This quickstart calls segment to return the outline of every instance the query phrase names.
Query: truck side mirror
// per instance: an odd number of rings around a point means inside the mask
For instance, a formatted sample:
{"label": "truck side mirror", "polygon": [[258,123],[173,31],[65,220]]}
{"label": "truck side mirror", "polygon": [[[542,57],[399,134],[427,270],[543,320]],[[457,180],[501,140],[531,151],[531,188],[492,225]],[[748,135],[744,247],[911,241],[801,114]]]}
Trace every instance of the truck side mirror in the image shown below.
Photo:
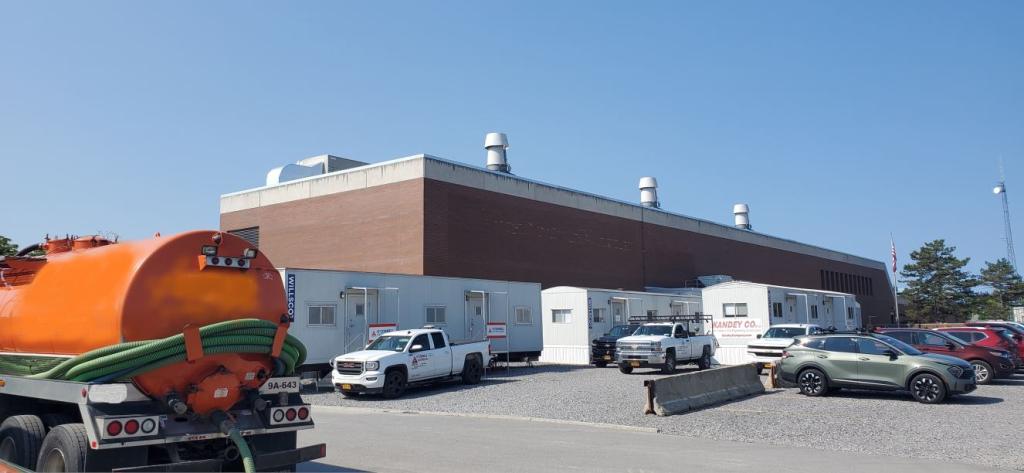
{"label": "truck side mirror", "polygon": [[756,337],[758,339],[762,338],[762,334],[757,334]]}
{"label": "truck side mirror", "polygon": [[421,351],[423,350],[423,346],[419,344],[417,344],[410,347],[410,353],[415,352]]}

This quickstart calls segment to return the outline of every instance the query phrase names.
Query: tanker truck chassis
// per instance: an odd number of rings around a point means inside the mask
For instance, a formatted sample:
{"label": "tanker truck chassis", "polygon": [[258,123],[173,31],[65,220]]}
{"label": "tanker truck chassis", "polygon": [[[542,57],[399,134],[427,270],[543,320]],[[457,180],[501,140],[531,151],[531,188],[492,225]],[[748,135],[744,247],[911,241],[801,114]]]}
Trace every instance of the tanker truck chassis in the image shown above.
{"label": "tanker truck chassis", "polygon": [[[225,423],[231,423],[246,439],[252,450],[256,470],[266,471],[292,470],[295,464],[323,457],[326,453],[324,444],[296,448],[296,431],[313,428],[309,405],[303,403],[298,393],[298,378],[275,378],[268,380],[258,397],[251,400],[252,407],[227,411],[220,423],[197,416],[168,414],[168,407],[150,398],[128,383],[95,384],[55,380],[44,380],[13,376],[0,376],[0,400],[7,429],[0,429],[0,451],[13,448],[14,459],[23,458],[21,465],[32,465],[40,471],[213,471],[241,469],[239,451],[227,437]],[[30,457],[38,451],[38,464]]]}
{"label": "tanker truck chassis", "polygon": [[242,469],[239,451],[225,433],[232,426],[239,430],[251,449],[256,469],[260,471],[294,471],[295,464],[325,457],[325,444],[296,448],[296,431],[314,428],[309,405],[303,403],[299,394],[299,378],[273,378],[267,381],[257,397],[249,399],[249,407],[227,411],[217,426],[214,421],[192,415],[176,416],[165,406],[142,393],[130,383],[98,384],[0,375],[0,415],[4,420],[0,433],[0,453],[14,463],[41,471],[217,471]]}

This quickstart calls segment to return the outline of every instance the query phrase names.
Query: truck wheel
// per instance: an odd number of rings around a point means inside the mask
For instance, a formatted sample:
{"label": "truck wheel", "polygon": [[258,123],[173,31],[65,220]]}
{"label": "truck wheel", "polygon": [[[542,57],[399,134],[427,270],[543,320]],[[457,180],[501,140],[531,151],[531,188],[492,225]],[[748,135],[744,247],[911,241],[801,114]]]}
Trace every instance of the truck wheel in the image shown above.
{"label": "truck wheel", "polygon": [[711,358],[709,349],[706,347],[704,347],[702,355],[697,361],[698,369],[702,370],[711,369]]}
{"label": "truck wheel", "polygon": [[463,367],[462,378],[462,383],[468,385],[474,385],[479,383],[482,377],[482,363],[475,357],[470,357],[465,362],[465,366]]}
{"label": "truck wheel", "polygon": [[406,376],[404,372],[395,369],[394,371],[388,372],[385,378],[382,394],[384,398],[392,399],[401,396],[404,392],[406,388]]}
{"label": "truck wheel", "polygon": [[34,470],[36,466],[36,461],[45,433],[45,425],[39,417],[32,415],[18,415],[9,417],[0,424],[0,459],[16,464],[30,470]]}
{"label": "truck wheel", "polygon": [[991,365],[985,361],[979,360],[972,360],[970,363],[974,369],[976,384],[981,385],[990,384],[993,378]]}
{"label": "truck wheel", "polygon": [[79,423],[57,425],[46,436],[39,453],[37,466],[39,472],[80,472],[85,471],[86,456],[88,452],[88,439],[84,425]]}
{"label": "truck wheel", "polygon": [[676,368],[676,360],[674,351],[670,351],[666,354],[665,363],[661,370],[663,374],[671,374],[675,372]]}
{"label": "truck wheel", "polygon": [[628,374],[632,373],[633,369],[632,366],[627,365],[622,363],[621,362],[618,366],[620,372],[624,374]]}
{"label": "truck wheel", "polygon": [[910,390],[915,400],[922,403],[933,404],[942,402],[946,396],[946,389],[942,380],[936,376],[928,373],[923,373],[914,377],[910,384]]}

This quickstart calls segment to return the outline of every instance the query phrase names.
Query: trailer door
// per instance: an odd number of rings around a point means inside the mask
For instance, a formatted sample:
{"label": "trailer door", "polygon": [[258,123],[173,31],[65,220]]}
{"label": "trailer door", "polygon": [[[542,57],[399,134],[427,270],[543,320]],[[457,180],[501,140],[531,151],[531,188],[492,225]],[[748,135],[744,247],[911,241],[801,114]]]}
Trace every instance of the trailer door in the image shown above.
{"label": "trailer door", "polygon": [[623,325],[627,324],[627,320],[628,318],[625,314],[625,305],[624,301],[618,300],[613,300],[610,304],[611,309],[613,318],[613,325]]}
{"label": "trailer door", "polygon": [[356,289],[346,290],[345,332],[345,353],[361,350],[368,342],[368,320],[373,321],[377,320],[378,301],[376,292],[366,292]]}
{"label": "trailer door", "polygon": [[486,333],[486,325],[485,321],[486,307],[486,299],[485,294],[477,293],[473,293],[468,297],[467,306],[467,315],[466,338],[473,341],[484,340]]}

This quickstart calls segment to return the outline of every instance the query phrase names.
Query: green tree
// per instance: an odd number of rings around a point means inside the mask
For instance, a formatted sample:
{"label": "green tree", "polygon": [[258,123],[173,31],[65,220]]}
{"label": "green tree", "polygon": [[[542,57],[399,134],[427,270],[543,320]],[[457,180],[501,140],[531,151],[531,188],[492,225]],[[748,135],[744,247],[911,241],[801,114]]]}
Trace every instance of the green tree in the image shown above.
{"label": "green tree", "polygon": [[906,264],[901,272],[906,288],[903,293],[910,301],[907,315],[908,321],[913,323],[936,322],[960,322],[966,320],[970,314],[975,302],[975,296],[973,289],[978,283],[974,277],[963,269],[969,262],[970,258],[959,259],[954,254],[957,248],[947,245],[942,238],[928,243],[911,253],[912,264]]}
{"label": "green tree", "polygon": [[980,296],[976,310],[982,319],[1012,319],[1012,306],[1024,304],[1024,281],[1007,259],[1003,258],[993,262],[986,262],[980,274],[980,284],[991,289],[991,293]]}
{"label": "green tree", "polygon": [[12,256],[16,254],[18,250],[18,245],[14,244],[10,239],[4,236],[0,235],[0,256]]}

